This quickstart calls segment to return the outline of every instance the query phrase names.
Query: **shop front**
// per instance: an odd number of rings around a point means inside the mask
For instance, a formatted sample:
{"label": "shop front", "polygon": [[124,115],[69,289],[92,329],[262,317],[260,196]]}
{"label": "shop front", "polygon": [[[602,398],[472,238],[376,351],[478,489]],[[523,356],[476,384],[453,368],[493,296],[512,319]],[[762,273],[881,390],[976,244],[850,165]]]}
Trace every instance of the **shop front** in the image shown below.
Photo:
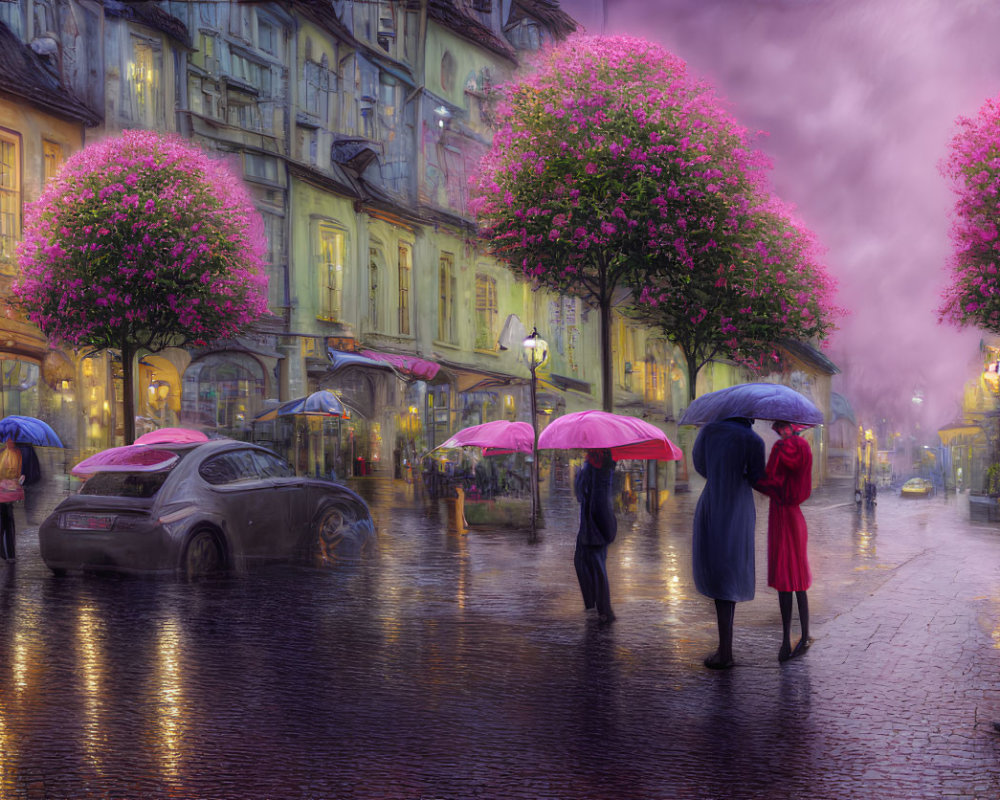
{"label": "shop front", "polygon": [[[253,419],[262,409],[273,379],[273,365],[267,370],[259,356],[247,352],[222,351],[205,354],[195,358],[183,372],[179,419],[181,425],[241,440],[251,440],[253,432]],[[163,391],[163,403],[169,401],[170,392],[154,379],[148,387],[158,398]],[[169,411],[157,405],[156,410],[165,416]]]}

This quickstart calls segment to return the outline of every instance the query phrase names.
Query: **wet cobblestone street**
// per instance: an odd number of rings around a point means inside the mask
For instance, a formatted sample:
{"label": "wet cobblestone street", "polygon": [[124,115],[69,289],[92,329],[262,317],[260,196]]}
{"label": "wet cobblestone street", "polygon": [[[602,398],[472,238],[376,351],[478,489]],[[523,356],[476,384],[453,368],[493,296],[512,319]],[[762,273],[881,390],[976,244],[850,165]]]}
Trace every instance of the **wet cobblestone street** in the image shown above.
{"label": "wet cobblestone street", "polygon": [[736,668],[719,674],[700,665],[715,644],[714,608],[692,589],[689,534],[696,493],[672,496],[658,516],[624,514],[608,559],[617,622],[604,626],[583,611],[572,563],[576,508],[566,492],[543,498],[547,524],[534,541],[525,530],[453,530],[444,503],[429,502],[400,482],[370,480],[362,486],[377,516],[380,552],[365,562],[323,570],[283,565],[196,583],[72,574],[57,580],[42,565],[33,529],[21,530],[17,563],[0,568],[0,798],[337,798],[365,800],[609,800],[843,798],[1000,798],[1000,737],[991,728],[1000,715],[998,675],[1000,527],[969,522],[966,496],[903,501],[886,493],[871,516],[857,512],[849,488],[825,487],[805,504],[815,585],[809,594],[815,643],[803,658],[779,666],[780,621],[776,593],[765,584],[765,503],[758,504],[757,598],[736,608]]}

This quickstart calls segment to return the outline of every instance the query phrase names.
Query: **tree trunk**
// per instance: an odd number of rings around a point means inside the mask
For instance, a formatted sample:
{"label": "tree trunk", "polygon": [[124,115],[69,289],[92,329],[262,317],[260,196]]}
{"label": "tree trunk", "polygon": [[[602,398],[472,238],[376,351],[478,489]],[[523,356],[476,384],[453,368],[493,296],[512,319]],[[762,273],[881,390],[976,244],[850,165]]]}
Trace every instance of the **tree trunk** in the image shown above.
{"label": "tree trunk", "polygon": [[614,412],[614,380],[612,354],[612,321],[610,292],[606,298],[601,298],[599,305],[601,332],[601,355],[602,397],[602,409],[607,412]]}
{"label": "tree trunk", "polygon": [[134,443],[135,437],[135,404],[134,381],[134,363],[135,349],[128,341],[123,341],[121,351],[123,378],[123,395],[122,400],[124,432],[124,443],[128,445]]}

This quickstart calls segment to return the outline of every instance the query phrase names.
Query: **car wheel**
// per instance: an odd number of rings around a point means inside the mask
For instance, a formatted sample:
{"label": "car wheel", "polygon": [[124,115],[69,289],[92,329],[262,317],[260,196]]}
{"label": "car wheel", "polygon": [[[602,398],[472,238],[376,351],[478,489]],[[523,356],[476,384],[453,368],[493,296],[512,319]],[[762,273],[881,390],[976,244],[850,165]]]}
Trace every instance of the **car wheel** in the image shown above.
{"label": "car wheel", "polygon": [[354,532],[355,518],[348,510],[335,506],[330,506],[321,510],[313,527],[311,560],[315,566],[327,566],[337,562],[346,550],[350,550],[355,538]]}
{"label": "car wheel", "polygon": [[224,565],[221,548],[214,534],[208,530],[199,530],[192,536],[186,548],[183,564],[186,577],[195,578],[215,573],[221,571]]}

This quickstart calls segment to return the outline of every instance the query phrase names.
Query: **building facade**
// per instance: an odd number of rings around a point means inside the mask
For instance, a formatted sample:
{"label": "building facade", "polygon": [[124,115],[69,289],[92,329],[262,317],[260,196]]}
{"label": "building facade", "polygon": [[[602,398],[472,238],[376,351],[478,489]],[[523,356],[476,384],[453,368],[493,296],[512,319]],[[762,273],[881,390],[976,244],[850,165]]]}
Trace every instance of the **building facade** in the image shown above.
{"label": "building facade", "polygon": [[[140,354],[137,375],[137,431],[180,424],[271,444],[307,474],[365,474],[374,469],[399,473],[460,427],[501,418],[530,420],[529,378],[521,343],[533,329],[549,342],[550,359],[539,371],[539,424],[552,415],[600,405],[599,359],[599,319],[580,299],[534,288],[480,247],[469,205],[468,181],[490,141],[485,93],[511,76],[532,52],[573,32],[575,25],[554,0],[432,0],[234,2],[18,0],[0,5],[0,290],[8,294],[24,207],[68,154],[103,136],[136,127],[175,132],[224,157],[245,180],[261,213],[268,238],[269,313],[244,336],[199,347]],[[83,354],[54,349],[6,303],[0,350],[5,413],[24,412],[50,419],[68,445],[67,461],[122,442],[121,368],[114,353]],[[618,410],[646,417],[678,438],[675,421],[688,397],[683,359],[662,334],[618,318],[613,335]],[[339,395],[349,411],[343,418],[274,418],[275,405],[325,388]],[[737,368],[717,363],[698,377],[710,389],[742,379]],[[661,487],[674,480],[672,465],[655,478]]]}

